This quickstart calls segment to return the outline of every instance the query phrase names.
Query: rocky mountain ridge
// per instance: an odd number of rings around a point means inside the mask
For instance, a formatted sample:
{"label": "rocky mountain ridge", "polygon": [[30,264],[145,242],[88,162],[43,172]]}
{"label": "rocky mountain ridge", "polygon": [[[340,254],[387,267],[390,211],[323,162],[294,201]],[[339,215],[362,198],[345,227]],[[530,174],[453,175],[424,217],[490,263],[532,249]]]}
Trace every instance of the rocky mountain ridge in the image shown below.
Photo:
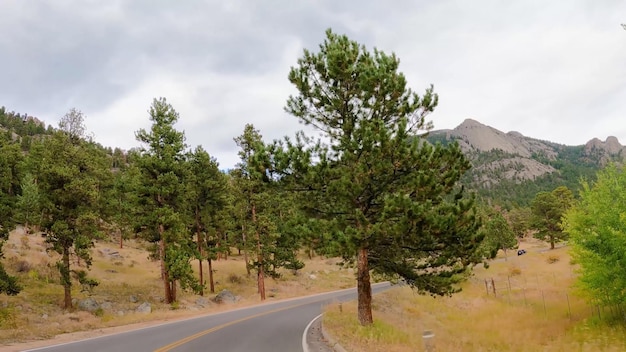
{"label": "rocky mountain ridge", "polygon": [[[592,175],[609,162],[623,163],[626,152],[626,146],[622,146],[616,137],[610,135],[604,142],[595,137],[584,145],[569,146],[525,136],[516,131],[504,132],[471,119],[467,119],[454,129],[438,130],[431,131],[427,139],[432,142],[440,142],[444,144],[456,141],[471,161],[473,166],[465,180],[465,184],[474,189],[483,190],[496,190],[500,188],[511,188],[549,180],[545,187],[562,184],[574,187],[579,183],[580,178]],[[543,186],[536,188],[542,190]]]}

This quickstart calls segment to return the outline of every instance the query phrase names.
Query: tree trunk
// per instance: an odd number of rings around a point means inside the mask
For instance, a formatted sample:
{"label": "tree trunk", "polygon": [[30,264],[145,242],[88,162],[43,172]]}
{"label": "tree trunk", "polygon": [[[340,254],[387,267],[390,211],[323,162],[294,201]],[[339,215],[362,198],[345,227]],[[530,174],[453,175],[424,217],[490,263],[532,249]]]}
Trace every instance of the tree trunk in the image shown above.
{"label": "tree trunk", "polygon": [[[262,248],[260,238],[260,234],[258,230],[255,225],[255,232],[257,244],[257,272],[258,292],[262,301],[266,299],[265,293],[264,274],[264,270]],[[252,206],[252,221],[256,226],[256,207],[254,203]]]}
{"label": "tree trunk", "polygon": [[70,262],[69,249],[64,249],[63,251],[61,272],[62,280],[64,288],[64,309],[68,309],[72,308],[71,287],[70,266]]}
{"label": "tree trunk", "polygon": [[203,251],[200,231],[200,227],[199,214],[198,206],[196,206],[196,226],[197,242],[197,246],[199,253],[200,256],[198,260],[199,264],[199,275],[200,293],[199,291],[200,296],[204,296],[203,274],[203,264],[202,266]]}
{"label": "tree trunk", "polygon": [[[199,278],[200,290],[199,295],[202,296],[204,295],[203,275],[203,264],[202,266],[203,261],[202,258],[200,258],[198,259],[199,269]],[[209,265],[210,267],[210,262]],[[213,292],[212,290],[211,292]]]}
{"label": "tree trunk", "polygon": [[118,229],[118,230],[120,233],[119,248],[122,249],[123,247],[123,233],[121,229]]}
{"label": "tree trunk", "polygon": [[244,261],[246,268],[247,277],[249,277],[251,273],[250,271],[250,267],[248,266],[248,262],[249,258],[248,257],[247,246],[246,242],[247,242],[246,238],[245,227],[246,226],[242,225],[242,239],[244,250],[243,248],[244,257]]}
{"label": "tree trunk", "polygon": [[171,283],[171,299],[169,303],[172,303],[176,301],[177,299],[177,281],[175,280],[174,279]]}
{"label": "tree trunk", "polygon": [[555,240],[554,236],[550,236],[550,249],[555,249]]}
{"label": "tree trunk", "polygon": [[165,301],[168,305],[173,302],[172,297],[172,293],[171,284],[169,278],[169,274],[166,267],[166,257],[165,259],[166,251],[166,245],[164,237],[164,228],[163,224],[159,224],[159,232],[160,236],[159,245],[159,253],[161,269],[161,277],[164,283],[164,291]]}
{"label": "tree trunk", "polygon": [[266,298],[265,292],[264,277],[264,272],[263,265],[260,263],[258,267],[258,288],[261,300],[264,301]]}
{"label": "tree trunk", "polygon": [[358,318],[361,325],[365,326],[373,324],[372,309],[372,296],[368,260],[368,248],[359,248],[357,256],[357,283],[358,305]]}
{"label": "tree trunk", "polygon": [[212,261],[209,257],[207,260],[208,264],[209,276],[210,288],[210,292],[213,293],[215,292],[214,282],[212,265]]}

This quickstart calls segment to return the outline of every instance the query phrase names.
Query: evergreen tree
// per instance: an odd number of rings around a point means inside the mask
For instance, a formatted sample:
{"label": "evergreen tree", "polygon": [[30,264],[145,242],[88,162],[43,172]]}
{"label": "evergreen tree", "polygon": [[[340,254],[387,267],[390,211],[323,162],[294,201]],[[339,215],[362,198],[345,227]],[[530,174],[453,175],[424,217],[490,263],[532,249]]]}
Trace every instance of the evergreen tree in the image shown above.
{"label": "evergreen tree", "polygon": [[108,205],[107,209],[111,223],[111,230],[119,236],[119,247],[123,249],[123,241],[131,235],[134,222],[134,213],[137,207],[138,202],[136,189],[138,188],[139,176],[139,171],[136,164],[118,163],[117,167],[113,167],[113,175],[112,186],[107,195]]}
{"label": "evergreen tree", "polygon": [[[16,143],[0,134],[0,259],[3,258],[2,246],[7,239],[11,230],[15,228],[16,222],[15,215],[15,210],[16,193],[19,188],[20,165],[22,160],[22,156],[19,147]],[[19,293],[22,288],[19,284],[16,277],[9,275],[5,270],[0,261],[0,294],[15,295]]]}
{"label": "evergreen tree", "polygon": [[164,285],[164,294],[166,303],[173,303],[176,299],[176,285],[179,280],[182,287],[199,290],[189,262],[195,256],[195,248],[187,232],[184,208],[185,185],[185,142],[184,133],[176,130],[173,125],[178,121],[179,115],[165,98],[154,99],[149,111],[152,126],[149,131],[142,129],[136,133],[136,139],[145,145],[139,150],[139,155],[136,162],[139,169],[138,192],[138,213],[136,218],[139,222],[137,228],[149,242],[154,243],[153,256],[160,261],[161,275]]}
{"label": "evergreen tree", "polygon": [[572,193],[566,186],[559,186],[551,192],[541,192],[536,195],[531,205],[532,216],[531,221],[531,227],[537,230],[534,236],[539,239],[550,242],[550,249],[555,249],[555,243],[567,239],[567,233],[562,230],[561,224],[562,218],[565,213],[574,203],[574,198]]}
{"label": "evergreen tree", "polygon": [[192,231],[195,235],[198,253],[199,271],[199,285],[204,286],[203,270],[202,261],[207,260],[209,275],[209,286],[211,294],[215,291],[212,265],[212,261],[216,259],[220,244],[225,244],[218,241],[219,233],[224,231],[224,227],[221,213],[226,203],[226,194],[227,188],[225,176],[219,170],[217,161],[213,158],[201,147],[197,147],[189,158],[189,178],[187,183],[188,191],[188,203],[191,207]]}
{"label": "evergreen tree", "polygon": [[[236,170],[232,173],[240,191],[241,200],[240,205],[244,217],[243,228],[244,235],[252,236],[255,246],[248,240],[246,248],[256,254],[249,266],[257,272],[258,291],[262,300],[265,300],[265,275],[275,278],[280,276],[278,269],[282,267],[294,268],[299,265],[294,256],[298,243],[288,231],[282,232],[279,223],[287,223],[289,214],[281,206],[281,196],[279,189],[271,148],[264,143],[260,134],[252,125],[247,124],[243,134],[234,140],[241,149],[239,153],[241,162],[237,164]],[[288,242],[291,246],[287,248],[280,248]]]}
{"label": "evergreen tree", "polygon": [[[389,276],[403,279],[420,292],[443,295],[458,291],[456,284],[463,279],[468,266],[478,261],[476,251],[481,239],[477,235],[478,222],[476,218],[473,198],[467,199],[462,189],[456,187],[459,177],[471,167],[456,143],[446,146],[426,144],[420,136],[432,126],[425,118],[437,105],[437,96],[430,87],[421,97],[408,88],[404,75],[398,72],[399,60],[394,54],[388,55],[376,49],[372,52],[346,37],[329,31],[317,54],[307,50],[289,74],[289,79],[299,92],[288,99],[286,110],[301,121],[320,130],[326,144],[320,143],[312,150],[314,163],[307,171],[309,175],[300,178],[304,189],[310,189],[310,209],[327,220],[346,260],[357,260],[358,318],[362,325],[372,324],[370,270]],[[306,163],[295,162],[293,171]]]}
{"label": "evergreen tree", "polygon": [[518,238],[523,238],[526,234],[530,228],[530,221],[532,214],[531,209],[527,207],[512,208],[507,214],[507,220],[511,229]]}
{"label": "evergreen tree", "polygon": [[102,193],[110,173],[108,160],[100,148],[93,143],[85,141],[77,131],[85,131],[83,115],[78,116],[72,115],[72,120],[61,119],[60,126],[64,127],[52,136],[43,140],[43,162],[37,178],[41,193],[43,214],[41,226],[47,235],[46,242],[51,245],[51,249],[62,257],[57,263],[64,291],[64,308],[72,308],[71,289],[72,285],[71,276],[72,257],[77,259],[80,266],[81,260],[89,268],[92,259],[90,250],[93,246],[93,239],[101,235],[99,223],[102,218]]}
{"label": "evergreen tree", "polygon": [[32,224],[37,224],[41,222],[41,212],[40,214],[41,206],[41,195],[35,178],[31,173],[27,173],[23,178],[21,186],[22,193],[18,196],[16,206],[19,214],[18,218],[26,229],[29,231]]}
{"label": "evergreen tree", "polygon": [[505,255],[505,260],[507,260],[507,250],[512,249],[517,247],[517,238],[506,220],[500,211],[490,208],[484,211],[484,217],[480,231],[481,235],[484,237],[482,245],[484,252],[484,256],[491,259],[495,258],[499,250],[503,250]]}

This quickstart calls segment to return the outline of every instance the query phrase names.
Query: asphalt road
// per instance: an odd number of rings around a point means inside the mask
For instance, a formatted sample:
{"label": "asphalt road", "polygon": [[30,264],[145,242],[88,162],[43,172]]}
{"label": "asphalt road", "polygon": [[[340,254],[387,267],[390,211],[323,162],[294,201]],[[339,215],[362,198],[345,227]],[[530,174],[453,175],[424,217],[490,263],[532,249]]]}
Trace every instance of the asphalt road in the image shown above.
{"label": "asphalt road", "polygon": [[[133,352],[152,351],[164,352],[169,351],[217,351],[221,352],[238,351],[263,352],[302,351],[302,336],[307,325],[321,312],[324,305],[332,302],[353,300],[356,296],[356,289],[344,290],[270,303],[218,313],[126,332],[58,345],[34,349],[27,351],[71,352],[129,351]],[[373,284],[373,293],[379,292],[390,287],[389,283]]]}

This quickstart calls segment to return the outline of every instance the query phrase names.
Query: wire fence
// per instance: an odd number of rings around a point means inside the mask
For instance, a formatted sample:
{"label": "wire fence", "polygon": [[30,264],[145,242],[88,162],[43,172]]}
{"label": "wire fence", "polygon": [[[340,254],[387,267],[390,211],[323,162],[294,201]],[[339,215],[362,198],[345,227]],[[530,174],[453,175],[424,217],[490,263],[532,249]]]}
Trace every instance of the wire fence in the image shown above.
{"label": "wire fence", "polygon": [[590,317],[600,320],[618,320],[626,322],[626,304],[608,304],[601,302],[589,302],[571,293],[569,287],[559,286],[560,282],[559,278],[553,275],[553,280],[547,280],[545,276],[530,277],[522,275],[514,275],[504,278],[489,278],[472,280],[475,284],[483,286],[483,290],[487,296],[492,297],[510,305],[532,307],[546,315],[558,314],[571,320],[577,320]]}

